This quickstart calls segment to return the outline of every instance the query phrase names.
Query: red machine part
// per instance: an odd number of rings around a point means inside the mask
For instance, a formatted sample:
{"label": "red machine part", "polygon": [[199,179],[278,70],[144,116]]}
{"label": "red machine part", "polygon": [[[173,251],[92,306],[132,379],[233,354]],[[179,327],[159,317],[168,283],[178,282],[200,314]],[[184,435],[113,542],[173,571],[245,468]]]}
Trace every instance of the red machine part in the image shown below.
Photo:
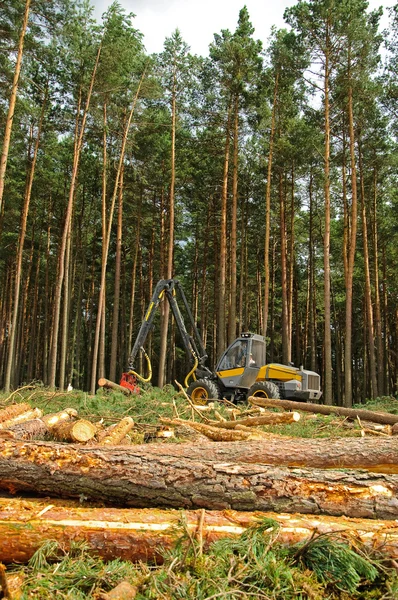
{"label": "red machine part", "polygon": [[139,394],[141,390],[137,384],[137,380],[135,376],[129,373],[123,373],[120,382],[120,386],[126,388],[131,391],[130,392],[135,394]]}

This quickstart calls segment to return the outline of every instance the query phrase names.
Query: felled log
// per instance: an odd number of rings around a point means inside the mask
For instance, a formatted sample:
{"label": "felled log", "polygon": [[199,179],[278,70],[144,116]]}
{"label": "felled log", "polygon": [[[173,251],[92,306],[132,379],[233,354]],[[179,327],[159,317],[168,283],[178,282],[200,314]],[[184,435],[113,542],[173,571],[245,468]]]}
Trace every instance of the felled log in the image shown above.
{"label": "felled log", "polygon": [[252,405],[263,407],[272,407],[283,408],[287,410],[295,410],[326,415],[334,414],[354,419],[360,418],[362,420],[376,423],[393,425],[398,423],[398,415],[388,413],[371,411],[363,409],[355,409],[333,406],[310,403],[290,401],[291,400],[279,400],[255,397],[249,397],[248,400]]}
{"label": "felled log", "polygon": [[130,417],[125,417],[116,425],[100,440],[99,445],[116,445],[120,443],[126,435],[134,426],[134,420]]}
{"label": "felled log", "polygon": [[15,404],[11,405],[4,409],[0,410],[0,423],[8,421],[21,414],[31,410],[30,404],[25,403],[21,403],[19,404]]}
{"label": "felled log", "polygon": [[11,438],[23,440],[27,440],[44,439],[47,434],[48,434],[49,430],[47,426],[42,419],[37,418],[32,420],[20,423],[9,428],[5,432],[9,433]]}
{"label": "felled log", "polygon": [[42,417],[42,420],[47,426],[50,429],[62,422],[69,421],[73,418],[77,417],[78,413],[76,409],[71,408],[67,408],[63,410],[56,413],[47,414]]}
{"label": "felled log", "polygon": [[253,510],[355,516],[367,518],[389,519],[398,516],[398,476],[355,471],[309,469],[209,460],[205,460],[203,454],[198,458],[175,458],[168,453],[168,447],[161,447],[162,454],[152,454],[148,448],[143,453],[136,452],[134,447],[83,447],[37,442],[22,442],[11,440],[0,441],[0,488],[14,492],[22,490],[58,497],[84,498],[96,501],[99,497],[104,503],[130,507],[155,507]]}
{"label": "felled log", "polygon": [[93,552],[106,560],[117,559],[136,561],[161,561],[160,548],[171,549],[178,538],[178,526],[183,515],[188,530],[193,537],[201,534],[206,549],[211,542],[224,537],[232,537],[242,534],[246,528],[264,518],[274,519],[280,526],[278,541],[286,545],[307,541],[312,535],[340,532],[343,537],[361,542],[371,549],[378,550],[387,556],[398,559],[398,528],[396,520],[384,521],[355,518],[290,514],[226,511],[189,511],[146,509],[88,508],[78,502],[53,500],[0,499],[0,561],[7,563],[13,562],[26,563],[46,539],[57,540],[67,551],[72,541],[85,541]]}
{"label": "felled log", "polygon": [[12,426],[20,423],[32,420],[36,418],[41,418],[43,414],[42,410],[38,408],[32,409],[31,410],[29,406],[29,410],[23,412],[0,423],[0,429],[7,429]]}
{"label": "felled log", "polygon": [[181,419],[174,419],[160,418],[161,422],[170,425],[182,426],[187,426],[204,435],[210,440],[220,442],[224,441],[228,442],[244,440],[248,440],[251,436],[251,432],[243,431],[239,431],[223,430],[217,427],[213,427],[209,425]]}
{"label": "felled log", "polygon": [[117,384],[116,383],[104,378],[100,378],[98,381],[98,385],[105,388],[120,392],[126,395],[130,395],[132,393],[129,389],[124,387]]}
{"label": "felled log", "polygon": [[95,436],[97,429],[95,425],[89,421],[84,419],[80,419],[72,422],[66,421],[62,421],[52,427],[51,432],[53,437],[60,441],[83,442],[90,440]]}
{"label": "felled log", "polygon": [[284,413],[271,413],[255,417],[249,417],[242,419],[230,421],[210,421],[209,426],[231,429],[235,429],[237,425],[242,425],[246,427],[253,427],[267,425],[286,424],[300,421],[300,414],[297,412],[286,412]]}

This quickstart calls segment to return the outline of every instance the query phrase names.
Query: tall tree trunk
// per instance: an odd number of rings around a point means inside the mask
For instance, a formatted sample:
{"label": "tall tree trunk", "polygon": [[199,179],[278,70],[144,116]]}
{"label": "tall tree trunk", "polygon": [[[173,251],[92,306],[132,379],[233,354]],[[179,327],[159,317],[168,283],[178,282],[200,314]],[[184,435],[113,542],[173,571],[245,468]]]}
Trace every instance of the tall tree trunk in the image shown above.
{"label": "tall tree trunk", "polygon": [[[295,188],[295,175],[294,162],[292,163],[291,178],[292,178],[291,185],[290,221],[290,230],[289,253],[289,267],[288,290],[288,348],[290,357],[289,362],[292,360],[292,345],[293,323],[293,302],[294,280],[294,272],[295,260],[294,251],[295,233],[294,229],[295,215],[294,194]],[[296,339],[299,339],[298,322],[296,319]],[[299,359],[299,355],[297,353],[297,359]],[[297,305],[295,309],[298,309]]]}
{"label": "tall tree trunk", "polygon": [[69,311],[70,305],[70,266],[72,227],[69,230],[66,248],[65,259],[64,295],[64,300],[62,310],[62,328],[61,351],[60,356],[59,379],[59,388],[64,391],[65,387],[65,377],[67,356],[68,340]]}
{"label": "tall tree trunk", "polygon": [[17,58],[15,67],[10,99],[5,126],[2,152],[0,160],[0,216],[3,209],[3,200],[6,170],[11,136],[18,87],[22,61],[25,36],[28,22],[31,0],[26,0],[22,26],[19,38]]}
{"label": "tall tree trunk", "polygon": [[329,30],[331,25],[328,21],[325,60],[324,85],[324,117],[325,121],[324,130],[324,184],[325,206],[324,247],[324,400],[326,405],[331,405],[333,401],[332,386],[332,354],[331,331],[331,303],[330,280],[330,110],[329,101],[330,59],[329,55],[330,41],[330,37]]}
{"label": "tall tree trunk", "polygon": [[277,108],[278,92],[279,72],[277,72],[275,78],[273,104],[271,120],[271,124],[268,159],[265,207],[265,237],[264,260],[264,275],[265,279],[264,296],[263,336],[266,337],[267,333],[268,315],[269,309],[270,269],[269,265],[270,245],[270,226],[271,204],[271,189],[272,167],[275,131],[276,113]]}
{"label": "tall tree trunk", "polygon": [[93,348],[91,379],[91,393],[95,394],[96,387],[97,369],[99,342],[102,313],[105,308],[104,303],[105,295],[106,271],[113,217],[117,194],[118,192],[120,179],[131,122],[144,78],[146,74],[146,68],[141,77],[132,105],[128,119],[124,129],[118,167],[115,180],[114,188],[109,211],[105,244],[105,251],[102,264],[101,273],[101,279],[98,304],[98,309]]}
{"label": "tall tree trunk", "polygon": [[110,379],[114,382],[116,375],[117,353],[119,343],[119,338],[118,334],[119,328],[119,317],[120,295],[121,267],[122,234],[123,214],[123,195],[124,173],[124,165],[122,165],[119,190],[118,212],[117,231],[115,268],[114,291],[113,316],[112,323],[112,338],[111,349],[110,372]]}
{"label": "tall tree trunk", "polygon": [[283,178],[283,172],[280,170],[279,177],[279,193],[280,215],[280,233],[281,255],[281,275],[282,297],[282,362],[287,365],[290,361],[288,326],[288,309],[287,286],[286,246],[287,241],[286,236],[285,202],[285,194]]}
{"label": "tall tree trunk", "polygon": [[[171,155],[171,175],[169,201],[169,230],[168,251],[166,279],[172,278],[173,272],[174,248],[174,223],[175,219],[174,210],[175,180],[175,148],[176,126],[176,77],[177,75],[175,66],[173,77],[172,108]],[[158,385],[161,389],[165,382],[165,374],[168,334],[169,304],[164,302],[163,305],[160,340],[159,362]]]}
{"label": "tall tree trunk", "polygon": [[362,153],[361,143],[359,141],[359,160],[360,172],[361,194],[362,231],[363,237],[364,271],[365,269],[365,302],[367,318],[367,333],[369,356],[369,364],[371,387],[371,397],[376,398],[378,394],[375,354],[374,333],[373,318],[372,297],[370,275],[369,257],[366,208],[365,199],[364,179]]}
{"label": "tall tree trunk", "polygon": [[353,108],[352,87],[350,82],[348,92],[349,141],[351,176],[351,191],[352,195],[351,210],[351,226],[350,230],[346,278],[346,300],[345,323],[346,332],[345,347],[345,407],[352,407],[352,312],[353,290],[353,280],[356,248],[357,226],[357,178],[355,152],[355,140],[354,129]]}
{"label": "tall tree trunk", "polygon": [[37,134],[33,155],[30,171],[27,180],[24,197],[24,202],[21,215],[20,231],[17,250],[14,289],[14,303],[11,324],[11,329],[9,333],[9,339],[8,354],[4,386],[6,392],[10,391],[11,375],[15,360],[14,352],[15,348],[15,336],[17,324],[19,308],[19,302],[22,272],[22,268],[23,250],[25,241],[27,226],[27,221],[30,203],[32,188],[36,165],[45,110],[47,99],[47,89],[46,91],[42,105],[40,117],[38,125]]}
{"label": "tall tree trunk", "polygon": [[385,390],[384,386],[386,366],[385,365],[385,361],[383,343],[380,300],[379,277],[378,237],[377,197],[378,193],[377,178],[377,169],[374,167],[373,182],[373,237],[374,259],[374,280],[375,296],[374,300],[375,310],[375,328],[378,365],[377,373],[378,375],[378,393],[381,397],[385,394]]}
{"label": "tall tree trunk", "polygon": [[231,112],[231,106],[229,106],[226,128],[224,162],[221,202],[221,212],[220,233],[219,237],[220,243],[218,278],[218,290],[217,347],[217,354],[220,355],[226,348],[226,340],[225,336],[226,330],[226,313],[225,309],[226,295],[226,274],[227,252],[227,208],[228,186],[229,157],[230,153],[230,134]]}
{"label": "tall tree trunk", "polygon": [[239,134],[239,98],[236,94],[234,102],[234,132],[233,155],[233,176],[231,222],[231,252],[230,256],[231,264],[230,304],[229,317],[229,323],[228,344],[232,343],[236,337],[236,316],[237,276],[237,216],[238,194],[238,156],[239,142],[238,138]]}
{"label": "tall tree trunk", "polygon": [[51,388],[55,387],[57,361],[58,347],[58,339],[60,315],[62,289],[65,270],[65,255],[68,235],[71,223],[71,219],[74,200],[75,190],[84,134],[87,117],[100,56],[102,46],[101,43],[98,49],[94,66],[87,95],[86,103],[79,132],[77,132],[74,154],[70,188],[68,202],[66,210],[64,225],[59,252],[58,263],[53,312],[52,342],[50,362],[50,367],[49,384]]}
{"label": "tall tree trunk", "polygon": [[[105,258],[105,245],[107,226],[107,171],[108,167],[107,162],[107,103],[105,99],[103,107],[103,161],[102,184],[102,254],[102,262]],[[107,325],[106,320],[106,311],[103,309],[101,317],[101,326],[98,363],[98,373],[99,377],[105,377],[105,355],[106,333],[106,329]],[[106,288],[104,291],[104,306],[106,306]]]}

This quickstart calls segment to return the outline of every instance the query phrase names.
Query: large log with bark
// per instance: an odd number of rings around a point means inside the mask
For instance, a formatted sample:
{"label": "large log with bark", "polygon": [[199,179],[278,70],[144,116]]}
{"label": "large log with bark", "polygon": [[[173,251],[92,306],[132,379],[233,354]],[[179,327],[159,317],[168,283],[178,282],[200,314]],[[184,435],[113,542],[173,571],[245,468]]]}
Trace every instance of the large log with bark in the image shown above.
{"label": "large log with bark", "polygon": [[375,474],[364,471],[327,470],[285,467],[210,460],[202,458],[177,458],[167,454],[168,448],[162,447],[163,455],[151,454],[148,447],[145,453],[136,452],[134,447],[87,448],[46,443],[20,442],[12,440],[0,441],[0,488],[12,491],[22,490],[54,496],[81,498],[122,506],[135,507],[205,508],[213,510],[231,509],[339,515],[385,519],[395,518],[398,513],[398,475]]}
{"label": "large log with bark", "polygon": [[85,541],[93,551],[108,560],[117,558],[134,561],[160,561],[160,548],[171,549],[178,538],[178,526],[183,515],[187,527],[193,537],[201,537],[205,547],[217,539],[239,535],[249,526],[264,518],[274,519],[280,526],[278,541],[287,545],[307,541],[312,535],[338,532],[352,541],[358,540],[369,548],[377,550],[390,557],[398,559],[398,521],[380,521],[355,518],[250,512],[224,511],[186,511],[149,509],[126,509],[95,507],[83,507],[77,502],[42,499],[0,499],[0,561],[7,563],[14,562],[26,563],[46,539],[57,540],[67,551],[72,541]]}
{"label": "large log with bark", "polygon": [[359,419],[376,423],[392,425],[398,423],[398,415],[385,412],[379,412],[362,409],[354,409],[335,406],[301,402],[254,397],[249,397],[248,400],[253,405],[261,407],[270,407],[283,408],[292,411],[300,411],[328,415],[333,414],[346,417],[353,419]]}

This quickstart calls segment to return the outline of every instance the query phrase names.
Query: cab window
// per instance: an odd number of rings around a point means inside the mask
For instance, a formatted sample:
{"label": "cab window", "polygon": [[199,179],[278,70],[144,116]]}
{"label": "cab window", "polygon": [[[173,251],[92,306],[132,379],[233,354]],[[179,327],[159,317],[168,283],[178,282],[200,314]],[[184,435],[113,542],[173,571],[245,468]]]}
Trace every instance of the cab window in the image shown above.
{"label": "cab window", "polygon": [[246,365],[248,345],[247,340],[238,340],[232,345],[224,356],[219,366],[219,370],[225,370],[243,367],[247,366]]}

